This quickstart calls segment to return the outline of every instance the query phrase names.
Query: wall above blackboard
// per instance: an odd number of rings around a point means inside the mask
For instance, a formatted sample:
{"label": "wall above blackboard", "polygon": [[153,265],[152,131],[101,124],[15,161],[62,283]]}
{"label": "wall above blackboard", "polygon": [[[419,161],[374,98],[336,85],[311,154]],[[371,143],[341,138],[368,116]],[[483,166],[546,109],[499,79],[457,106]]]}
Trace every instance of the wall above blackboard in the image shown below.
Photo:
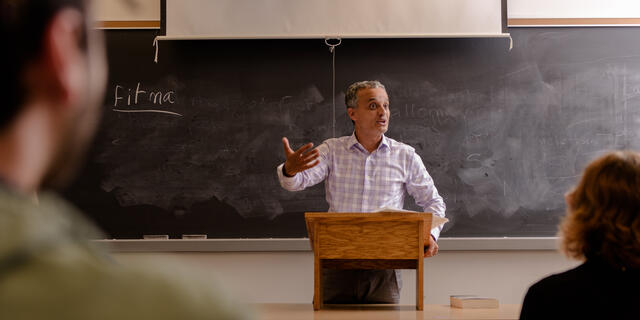
{"label": "wall above blackboard", "polygon": [[[291,193],[280,189],[274,168],[283,161],[280,138],[286,135],[295,146],[310,141],[318,144],[332,136],[331,57],[323,40],[180,41],[163,43],[163,57],[156,65],[153,61],[153,31],[106,31],[111,74],[104,106],[103,122],[87,164],[66,195],[114,238],[141,238],[143,234],[167,234],[176,239],[183,234],[206,234],[211,238],[281,238],[306,236],[303,212],[327,210],[322,184],[301,192]],[[576,182],[584,165],[606,150],[640,147],[640,43],[626,40],[638,37],[640,30],[633,28],[511,29],[515,49],[508,51],[509,39],[346,39],[337,50],[337,101],[342,101],[347,84],[364,79],[377,79],[386,84],[390,95],[392,114],[388,136],[415,146],[445,199],[449,220],[442,235],[448,237],[554,236],[564,211],[563,194]],[[339,102],[335,119],[337,135],[351,134],[352,126]],[[404,208],[417,209],[409,198]]]}

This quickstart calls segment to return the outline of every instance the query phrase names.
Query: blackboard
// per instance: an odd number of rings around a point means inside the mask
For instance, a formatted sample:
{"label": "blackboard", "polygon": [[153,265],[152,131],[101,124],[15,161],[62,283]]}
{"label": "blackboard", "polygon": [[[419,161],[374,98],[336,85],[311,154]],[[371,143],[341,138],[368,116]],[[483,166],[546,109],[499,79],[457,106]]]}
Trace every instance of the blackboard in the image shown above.
{"label": "blackboard", "polygon": [[[640,147],[640,45],[638,28],[530,28],[509,30],[515,43],[509,52],[509,39],[345,39],[336,50],[336,114],[334,127],[331,84],[331,56],[323,40],[260,40],[160,41],[159,62],[153,63],[155,31],[106,31],[110,75],[102,123],[85,167],[65,195],[114,238],[141,238],[143,234],[167,234],[176,239],[183,234],[207,234],[209,238],[298,238],[306,235],[302,212],[327,210],[323,184],[295,194],[281,189],[274,168],[284,160],[280,138],[286,136],[297,146],[310,141],[318,144],[329,137],[352,134],[352,127],[343,103],[345,87],[356,80],[377,79],[386,84],[390,96],[392,114],[388,136],[412,145],[422,157],[447,205],[448,222],[442,235],[452,237],[553,236],[565,209],[562,195],[574,185],[586,163],[607,150]],[[162,111],[137,113],[123,112],[142,109]],[[417,209],[409,197],[405,208]]]}

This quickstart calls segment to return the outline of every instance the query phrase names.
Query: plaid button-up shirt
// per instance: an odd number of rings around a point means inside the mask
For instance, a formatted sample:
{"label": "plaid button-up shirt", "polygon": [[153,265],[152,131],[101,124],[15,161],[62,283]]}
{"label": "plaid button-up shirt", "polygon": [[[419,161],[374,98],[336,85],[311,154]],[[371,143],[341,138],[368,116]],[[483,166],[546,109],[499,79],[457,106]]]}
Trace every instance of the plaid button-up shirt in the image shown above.
{"label": "plaid button-up shirt", "polygon": [[[420,157],[412,147],[384,136],[378,148],[370,154],[358,141],[354,135],[328,139],[317,147],[320,155],[319,165],[290,177],[283,176],[282,164],[277,168],[278,175],[282,188],[291,191],[299,191],[325,180],[326,199],[329,205],[329,212],[371,212],[384,207],[402,209],[404,204],[405,191],[411,195],[423,210],[444,217],[446,207]],[[431,230],[432,235],[437,239],[442,227]]]}

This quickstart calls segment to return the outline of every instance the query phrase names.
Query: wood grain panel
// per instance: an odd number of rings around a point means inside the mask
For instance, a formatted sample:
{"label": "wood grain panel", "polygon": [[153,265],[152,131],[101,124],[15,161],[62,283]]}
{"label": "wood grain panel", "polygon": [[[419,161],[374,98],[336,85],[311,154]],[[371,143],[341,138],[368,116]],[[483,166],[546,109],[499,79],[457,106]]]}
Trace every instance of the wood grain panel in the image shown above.
{"label": "wood grain panel", "polygon": [[419,235],[416,222],[410,221],[387,221],[383,223],[370,221],[357,222],[345,220],[344,222],[334,222],[330,224],[319,223],[318,237],[319,259],[415,259]]}
{"label": "wood grain panel", "polygon": [[415,221],[424,220],[424,238],[429,239],[432,221],[432,213],[396,212],[357,213],[338,213],[316,212],[305,212],[305,220],[311,247],[314,248],[314,230],[316,223],[325,222],[339,222],[350,223],[355,222],[359,223],[365,220],[370,219],[377,221]]}
{"label": "wood grain panel", "polygon": [[370,270],[393,269],[416,269],[417,265],[417,259],[343,259],[330,259],[328,260],[322,260],[322,267],[326,269],[366,269]]}

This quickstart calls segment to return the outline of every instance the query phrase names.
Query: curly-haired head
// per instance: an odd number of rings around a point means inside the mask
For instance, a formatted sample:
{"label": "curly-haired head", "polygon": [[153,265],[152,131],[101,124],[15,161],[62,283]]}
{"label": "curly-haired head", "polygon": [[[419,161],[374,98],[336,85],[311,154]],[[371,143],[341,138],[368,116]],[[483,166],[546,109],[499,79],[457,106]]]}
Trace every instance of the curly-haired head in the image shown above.
{"label": "curly-haired head", "polygon": [[562,248],[568,256],[579,259],[600,259],[615,268],[623,269],[628,268],[640,268],[640,154],[630,151],[619,151],[607,154],[591,163],[585,170],[579,183],[574,190],[570,191],[566,197],[568,208],[567,214],[559,229],[562,237]]}

